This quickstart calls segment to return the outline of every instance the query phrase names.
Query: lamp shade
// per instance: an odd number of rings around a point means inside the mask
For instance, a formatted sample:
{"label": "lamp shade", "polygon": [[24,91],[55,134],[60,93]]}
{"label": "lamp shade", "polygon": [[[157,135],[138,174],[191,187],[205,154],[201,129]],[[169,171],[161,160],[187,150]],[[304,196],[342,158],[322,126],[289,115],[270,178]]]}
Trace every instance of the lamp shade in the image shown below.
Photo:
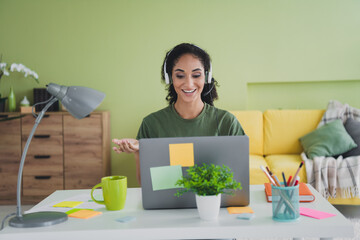
{"label": "lamp shade", "polygon": [[75,118],[79,119],[83,118],[88,115],[100,105],[105,96],[105,94],[96,90],[90,88],[78,86],[71,86],[69,87],[51,83],[47,87],[47,91],[53,96],[59,100],[60,100],[62,104],[70,114],[74,116]]}

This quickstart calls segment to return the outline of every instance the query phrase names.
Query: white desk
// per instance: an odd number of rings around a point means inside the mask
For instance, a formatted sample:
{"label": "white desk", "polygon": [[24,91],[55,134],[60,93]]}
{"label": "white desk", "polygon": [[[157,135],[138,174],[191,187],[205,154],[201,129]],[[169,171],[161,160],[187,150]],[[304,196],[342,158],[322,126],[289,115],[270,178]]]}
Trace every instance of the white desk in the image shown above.
{"label": "white desk", "polygon": [[[251,186],[250,205],[255,212],[255,217],[251,220],[244,220],[236,219],[236,215],[230,215],[225,208],[221,209],[218,221],[209,222],[200,220],[196,209],[152,210],[143,210],[141,200],[141,190],[137,188],[128,189],[128,194],[125,209],[118,211],[108,211],[104,208],[99,209],[104,214],[86,220],[82,219],[70,218],[64,223],[48,227],[23,229],[7,227],[0,232],[0,239],[78,239],[95,240],[104,239],[108,240],[115,239],[183,239],[246,238],[260,239],[278,237],[288,238],[313,237],[325,238],[342,237],[353,237],[353,228],[351,222],[348,220],[318,193],[313,189],[316,200],[311,203],[303,203],[299,205],[336,214],[335,217],[319,220],[302,216],[298,221],[287,223],[276,222],[272,220],[272,210],[271,203],[266,203],[263,185]],[[37,205],[33,209],[85,193],[90,193],[90,190],[63,190],[55,192]],[[127,223],[120,223],[114,220],[126,216],[135,216],[137,220]]]}

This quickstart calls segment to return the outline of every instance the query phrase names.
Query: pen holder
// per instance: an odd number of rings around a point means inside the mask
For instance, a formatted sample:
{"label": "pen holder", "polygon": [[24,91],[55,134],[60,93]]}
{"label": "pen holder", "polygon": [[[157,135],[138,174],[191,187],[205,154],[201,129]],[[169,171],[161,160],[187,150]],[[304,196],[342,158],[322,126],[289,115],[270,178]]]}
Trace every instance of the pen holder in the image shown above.
{"label": "pen holder", "polygon": [[276,221],[280,221],[284,222],[297,220],[300,216],[299,209],[299,185],[294,186],[290,187],[278,187],[272,185],[272,201],[273,219]]}

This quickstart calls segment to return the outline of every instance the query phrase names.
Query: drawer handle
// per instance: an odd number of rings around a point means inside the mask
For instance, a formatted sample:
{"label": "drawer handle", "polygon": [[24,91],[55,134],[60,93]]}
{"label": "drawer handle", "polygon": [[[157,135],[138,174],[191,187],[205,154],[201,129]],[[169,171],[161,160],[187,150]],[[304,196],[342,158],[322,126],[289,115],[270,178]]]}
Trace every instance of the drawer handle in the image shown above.
{"label": "drawer handle", "polygon": [[46,180],[51,178],[51,176],[35,176],[34,178],[38,180]]}
{"label": "drawer handle", "polygon": [[51,157],[51,155],[35,155],[34,158],[37,159],[47,159]]}
{"label": "drawer handle", "polygon": [[50,135],[34,135],[34,138],[50,138]]}

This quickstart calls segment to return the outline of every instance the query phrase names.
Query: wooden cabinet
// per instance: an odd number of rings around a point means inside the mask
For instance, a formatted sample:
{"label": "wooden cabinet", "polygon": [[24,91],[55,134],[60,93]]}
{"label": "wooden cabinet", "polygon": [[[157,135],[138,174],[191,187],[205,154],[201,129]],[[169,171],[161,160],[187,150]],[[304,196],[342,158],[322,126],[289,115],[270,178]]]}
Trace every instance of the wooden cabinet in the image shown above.
{"label": "wooden cabinet", "polygon": [[[38,126],[29,147],[23,171],[22,194],[22,203],[34,203],[44,198],[56,190],[67,189],[78,189],[89,188],[100,182],[102,176],[110,175],[110,149],[109,112],[94,112],[87,117],[80,120],[76,119],[66,112],[51,112],[46,114]],[[22,151],[35,122],[35,118],[30,114],[18,119],[4,122],[0,122],[0,164],[0,191],[1,197],[0,204],[16,203],[16,194],[17,174]],[[5,158],[4,155],[13,156]]]}

